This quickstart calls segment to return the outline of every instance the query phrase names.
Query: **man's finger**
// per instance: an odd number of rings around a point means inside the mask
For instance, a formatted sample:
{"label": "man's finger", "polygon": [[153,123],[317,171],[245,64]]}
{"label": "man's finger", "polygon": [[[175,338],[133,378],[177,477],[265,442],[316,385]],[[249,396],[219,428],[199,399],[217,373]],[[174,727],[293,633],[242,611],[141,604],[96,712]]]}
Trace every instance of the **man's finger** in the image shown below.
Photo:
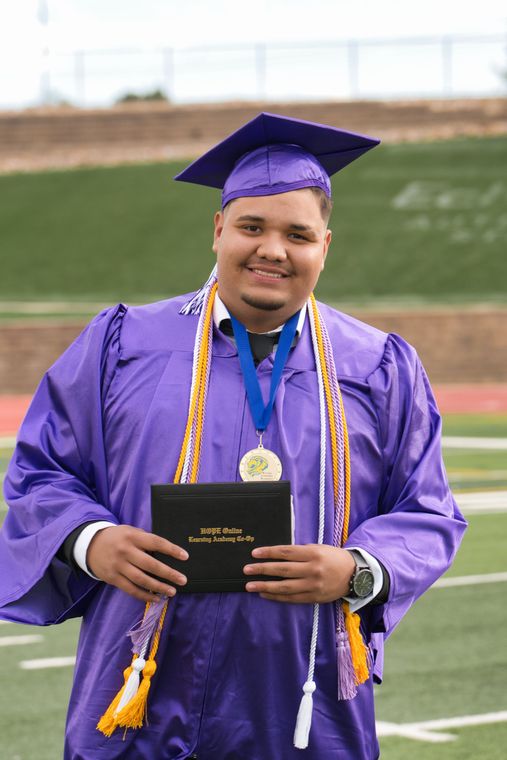
{"label": "man's finger", "polygon": [[143,533],[138,544],[139,547],[152,552],[159,552],[180,560],[188,560],[188,552],[181,547],[158,535],[142,531]]}
{"label": "man's finger", "polygon": [[159,594],[163,595],[174,596],[176,589],[172,586],[168,585],[146,574],[136,567],[132,565],[122,573],[127,579],[140,588],[148,591],[154,594]]}
{"label": "man's finger", "polygon": [[291,596],[298,594],[309,592],[308,583],[307,579],[290,579],[281,581],[254,581],[246,583],[246,590],[249,592],[256,592],[262,594],[267,593],[271,595],[276,595]]}
{"label": "man's finger", "polygon": [[244,573],[247,575],[266,575],[277,576],[285,578],[298,578],[305,577],[308,563],[302,562],[262,562],[244,566]]}
{"label": "man's finger", "polygon": [[307,561],[314,556],[314,552],[313,545],[277,545],[275,546],[258,547],[252,551],[252,556],[258,559],[267,559],[301,561]]}
{"label": "man's finger", "polygon": [[140,549],[134,549],[129,557],[129,561],[135,566],[151,576],[155,576],[179,585],[185,585],[187,581],[186,576],[175,569],[156,559]]}
{"label": "man's finger", "polygon": [[146,603],[148,602],[153,603],[160,599],[159,595],[143,589],[139,587],[124,576],[118,576],[114,585],[119,589],[139,600]]}

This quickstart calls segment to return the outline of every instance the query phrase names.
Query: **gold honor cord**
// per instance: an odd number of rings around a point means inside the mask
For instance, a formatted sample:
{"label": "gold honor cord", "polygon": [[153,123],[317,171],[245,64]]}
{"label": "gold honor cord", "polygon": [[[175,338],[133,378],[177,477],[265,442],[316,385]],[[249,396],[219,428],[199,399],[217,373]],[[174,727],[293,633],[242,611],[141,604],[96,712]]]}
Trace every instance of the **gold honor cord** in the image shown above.
{"label": "gold honor cord", "polygon": [[[125,706],[118,711],[118,707],[130,680],[134,673],[135,661],[140,657],[135,653],[129,668],[124,670],[124,684],[111,703],[97,725],[97,729],[110,738],[116,727],[133,728],[141,728],[146,715],[148,693],[152,677],[156,670],[156,658],[162,629],[169,603],[168,598],[163,606],[149,655],[141,671],[143,677],[135,693]],[[173,482],[180,483],[197,406],[197,420],[191,476],[189,482],[196,482],[198,473],[207,385],[206,371],[210,348],[210,327],[214,297],[218,286],[216,282],[211,289],[208,299],[200,347],[195,381],[192,389],[186,428],[176,471]],[[144,622],[152,603],[147,602],[143,617]]]}
{"label": "gold honor cord", "polygon": [[[311,306],[314,317],[317,339],[317,344],[322,372],[330,430],[333,479],[333,491],[335,508],[338,501],[338,450],[336,430],[336,423],[327,363],[324,348],[320,315],[313,292],[310,297]],[[351,612],[347,601],[342,602],[346,628],[350,645],[353,666],[357,684],[363,683],[369,678],[368,657],[368,650],[363,640],[360,630],[360,618],[358,614]],[[343,427],[344,444],[345,496],[343,523],[341,534],[341,547],[345,544],[348,537],[351,497],[350,470],[350,450],[348,433],[341,390],[336,382],[339,405],[339,411]]]}

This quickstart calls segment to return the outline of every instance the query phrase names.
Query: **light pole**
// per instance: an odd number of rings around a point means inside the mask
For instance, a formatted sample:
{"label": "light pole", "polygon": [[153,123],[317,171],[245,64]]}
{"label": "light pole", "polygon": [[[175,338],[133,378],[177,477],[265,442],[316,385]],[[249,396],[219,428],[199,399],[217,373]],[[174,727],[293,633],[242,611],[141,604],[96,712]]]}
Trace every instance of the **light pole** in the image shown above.
{"label": "light pole", "polygon": [[42,105],[50,104],[51,98],[50,64],[49,35],[49,11],[48,0],[39,0],[37,17],[41,25],[42,37],[41,71],[40,80],[40,87],[41,101]]}

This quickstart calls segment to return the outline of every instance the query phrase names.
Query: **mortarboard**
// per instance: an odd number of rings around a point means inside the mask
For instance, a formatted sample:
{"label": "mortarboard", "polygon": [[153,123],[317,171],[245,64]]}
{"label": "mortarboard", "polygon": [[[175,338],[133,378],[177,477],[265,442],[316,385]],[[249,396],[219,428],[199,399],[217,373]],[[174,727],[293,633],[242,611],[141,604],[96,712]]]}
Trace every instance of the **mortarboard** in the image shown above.
{"label": "mortarboard", "polygon": [[379,139],[316,123],[263,112],[234,132],[184,169],[173,179],[222,189],[222,209],[229,201],[239,197],[276,194],[311,186],[320,187],[330,198],[331,194],[330,177],[367,151],[379,144]]}

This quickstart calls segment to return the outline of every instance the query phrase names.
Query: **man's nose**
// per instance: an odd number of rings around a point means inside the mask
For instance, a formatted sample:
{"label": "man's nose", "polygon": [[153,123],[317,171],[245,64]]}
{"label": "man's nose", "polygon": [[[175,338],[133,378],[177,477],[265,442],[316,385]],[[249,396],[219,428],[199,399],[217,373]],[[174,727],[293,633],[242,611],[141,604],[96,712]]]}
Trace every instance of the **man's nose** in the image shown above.
{"label": "man's nose", "polygon": [[278,261],[285,260],[287,257],[284,241],[278,236],[265,236],[259,243],[257,250],[259,256],[268,260]]}

